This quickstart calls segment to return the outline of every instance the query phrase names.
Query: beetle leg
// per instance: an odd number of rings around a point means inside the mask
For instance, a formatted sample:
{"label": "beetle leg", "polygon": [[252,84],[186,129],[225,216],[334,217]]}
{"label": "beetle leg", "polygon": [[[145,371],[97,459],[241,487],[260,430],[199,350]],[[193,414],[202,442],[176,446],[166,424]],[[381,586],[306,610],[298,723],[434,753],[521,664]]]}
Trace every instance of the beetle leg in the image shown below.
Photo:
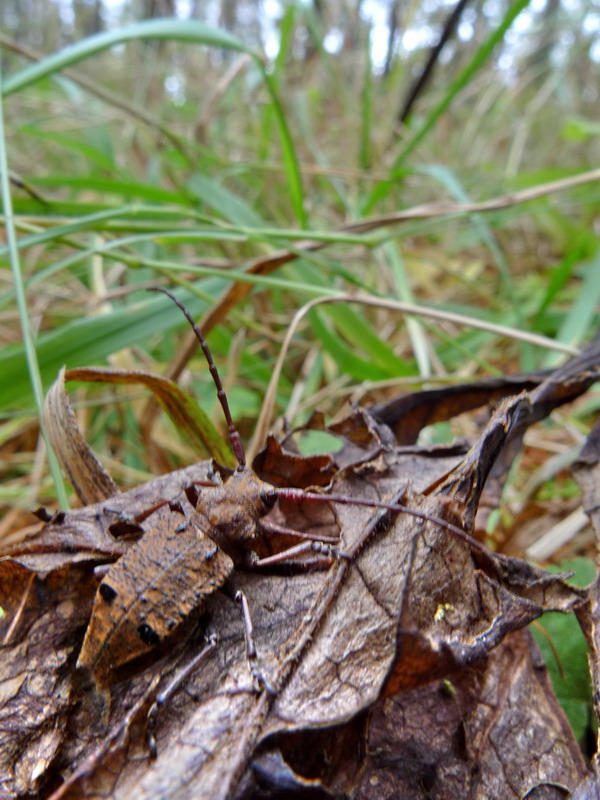
{"label": "beetle leg", "polygon": [[320,536],[316,534],[311,534],[295,530],[275,523],[265,518],[260,518],[259,523],[260,529],[265,533],[285,535],[312,541],[331,544],[335,544],[339,541],[339,537]]}
{"label": "beetle leg", "polygon": [[243,591],[239,590],[235,595],[235,599],[241,603],[244,622],[244,627],[246,646],[246,652],[251,674],[254,681],[259,688],[265,690],[268,694],[273,695],[277,694],[275,690],[268,681],[262,672],[259,667],[256,647],[254,642],[252,621],[248,602],[246,596]]}
{"label": "beetle leg", "polygon": [[328,559],[350,559],[352,555],[326,542],[310,540],[292,547],[274,555],[254,561],[252,567],[261,567],[281,563],[302,555],[309,553],[316,553]]}
{"label": "beetle leg", "polygon": [[170,510],[184,516],[184,510],[181,504],[178,500],[162,500],[146,509],[136,515],[129,514],[122,510],[107,506],[103,506],[102,512],[117,516],[117,521],[109,525],[108,529],[111,534],[118,538],[126,536],[140,536],[144,533],[144,529],[141,524],[159,509],[169,505]]}
{"label": "beetle leg", "polygon": [[172,506],[172,510],[182,510],[180,504],[167,500],[162,500],[146,509],[136,515],[132,515],[122,510],[116,509],[105,505],[102,510],[106,513],[114,514],[120,522],[134,525],[144,521],[155,512],[166,505]]}
{"label": "beetle leg", "polygon": [[150,757],[154,760],[157,756],[157,747],[155,735],[156,731],[156,726],[159,710],[170,698],[189,675],[206,656],[215,648],[217,641],[216,636],[212,636],[206,646],[195,656],[180,670],[176,674],[166,687],[157,695],[155,700],[148,712],[146,726],[146,736]]}

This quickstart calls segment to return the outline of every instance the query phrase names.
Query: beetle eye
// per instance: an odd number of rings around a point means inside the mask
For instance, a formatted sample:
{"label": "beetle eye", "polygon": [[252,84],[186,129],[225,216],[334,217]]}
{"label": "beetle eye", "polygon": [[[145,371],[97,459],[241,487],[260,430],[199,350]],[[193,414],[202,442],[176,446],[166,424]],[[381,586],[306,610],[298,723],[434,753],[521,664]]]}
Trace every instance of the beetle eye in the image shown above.
{"label": "beetle eye", "polygon": [[266,508],[270,509],[273,508],[277,500],[277,494],[275,490],[264,490],[260,492],[260,498]]}

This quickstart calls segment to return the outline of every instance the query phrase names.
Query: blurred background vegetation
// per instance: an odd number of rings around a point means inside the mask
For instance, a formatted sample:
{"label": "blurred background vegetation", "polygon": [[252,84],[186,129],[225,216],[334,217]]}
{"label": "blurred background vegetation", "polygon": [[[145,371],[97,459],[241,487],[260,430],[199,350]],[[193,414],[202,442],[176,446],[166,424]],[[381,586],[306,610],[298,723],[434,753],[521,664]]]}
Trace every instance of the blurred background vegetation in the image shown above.
{"label": "blurred background vegetation", "polygon": [[[7,232],[0,273],[0,441],[4,473],[0,498],[7,508],[0,534],[26,523],[26,510],[57,501],[41,440],[30,371],[46,391],[62,365],[109,364],[176,375],[222,427],[207,369],[197,351],[185,358],[189,333],[178,310],[142,289],[155,284],[188,287],[179,295],[205,327],[244,438],[249,439],[293,313],[314,298],[348,291],[411,302],[550,337],[573,348],[590,338],[597,324],[600,283],[598,220],[600,5],[597,0],[404,1],[252,2],[173,0],[5,0],[0,6],[4,127],[1,136]],[[295,332],[277,388],[277,412],[296,425],[318,408],[333,416],[349,401],[376,402],[415,388],[555,365],[564,357],[559,352],[454,323],[409,319],[398,311],[350,304],[313,308]],[[77,385],[71,398],[90,442],[122,488],[206,456],[181,437],[166,417],[153,418],[142,390]],[[558,520],[577,505],[576,491],[565,469],[588,429],[600,396],[594,393],[534,437],[516,470],[518,486],[552,458],[555,466],[529,505]],[[508,493],[498,546],[508,546],[523,504]],[[484,213],[468,205],[531,190],[535,200],[502,203]],[[462,421],[426,432],[432,442],[472,430]],[[36,342],[37,362],[28,360],[26,330]],[[589,533],[570,555],[581,554],[591,541]]]}

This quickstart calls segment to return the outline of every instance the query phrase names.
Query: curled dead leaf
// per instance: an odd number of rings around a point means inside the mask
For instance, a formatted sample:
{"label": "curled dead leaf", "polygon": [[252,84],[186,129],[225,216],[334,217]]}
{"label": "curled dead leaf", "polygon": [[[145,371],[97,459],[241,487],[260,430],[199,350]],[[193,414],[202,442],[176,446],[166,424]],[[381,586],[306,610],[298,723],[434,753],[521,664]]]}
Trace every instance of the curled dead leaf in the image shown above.
{"label": "curled dead leaf", "polygon": [[191,397],[184,392],[172,381],[146,372],[103,367],[62,370],[47,394],[44,410],[44,420],[53,448],[79,497],[83,504],[93,504],[118,494],[118,488],[91,450],[80,430],[65,388],[66,381],[100,382],[125,385],[140,384],[150,389],[161,406],[173,421],[177,429],[203,454],[209,454],[222,464],[230,466],[232,462],[231,454],[207,416]]}

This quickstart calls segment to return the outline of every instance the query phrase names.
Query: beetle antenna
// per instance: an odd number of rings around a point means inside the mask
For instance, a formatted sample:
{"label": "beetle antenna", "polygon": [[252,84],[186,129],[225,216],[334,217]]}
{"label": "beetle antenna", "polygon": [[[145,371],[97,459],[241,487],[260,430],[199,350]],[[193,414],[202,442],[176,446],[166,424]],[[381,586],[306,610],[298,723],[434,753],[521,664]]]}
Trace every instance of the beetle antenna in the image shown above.
{"label": "beetle antenna", "polygon": [[246,465],[245,451],[238,431],[233,421],[228,402],[219,374],[206,341],[200,330],[188,310],[176,297],[173,293],[163,287],[150,287],[147,291],[161,292],[169,297],[181,310],[192,327],[199,342],[208,364],[210,372],[217,390],[217,396],[223,410],[228,429],[229,438],[233,452],[238,462],[238,470],[242,471]]}

